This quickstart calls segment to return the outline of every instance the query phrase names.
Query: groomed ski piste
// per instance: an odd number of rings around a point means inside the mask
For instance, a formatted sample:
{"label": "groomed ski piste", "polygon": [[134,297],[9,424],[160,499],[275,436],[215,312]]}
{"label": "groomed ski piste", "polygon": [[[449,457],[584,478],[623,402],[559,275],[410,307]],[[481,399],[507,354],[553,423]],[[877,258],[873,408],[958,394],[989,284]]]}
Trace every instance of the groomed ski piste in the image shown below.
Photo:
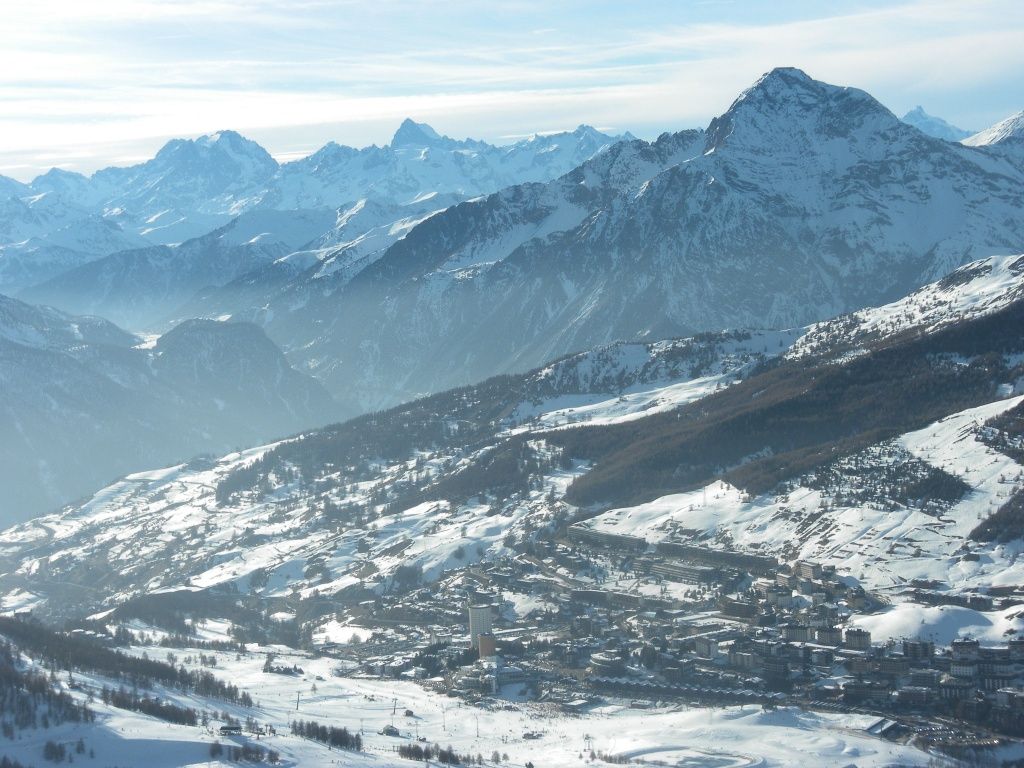
{"label": "groomed ski piste", "polygon": [[[485,708],[462,703],[409,682],[335,676],[338,660],[312,657],[281,647],[262,648],[249,644],[247,654],[200,651],[217,659],[214,674],[250,693],[257,704],[252,710],[159,687],[152,692],[178,705],[227,713],[240,720],[250,717],[277,730],[275,735],[220,735],[216,718],[207,727],[176,725],[102,704],[98,691],[105,685],[117,689],[117,683],[100,677],[76,674],[69,692],[80,700],[92,695],[95,724],[69,724],[22,732],[18,740],[3,747],[10,758],[36,761],[48,739],[68,746],[71,752],[82,737],[87,753],[74,756],[77,765],[171,768],[236,765],[210,756],[210,746],[217,741],[224,747],[252,744],[278,752],[282,766],[367,766],[386,768],[416,765],[397,754],[397,746],[422,739],[462,754],[483,755],[486,765],[574,768],[586,765],[599,766],[628,759],[636,764],[670,765],[688,768],[738,768],[742,766],[856,766],[860,767],[954,765],[918,749],[886,741],[869,732],[879,721],[878,716],[807,712],[788,707],[765,712],[760,706],[712,708],[675,705],[633,710],[626,701],[599,706],[579,715],[562,714],[555,706],[516,701],[516,686],[506,687],[504,701]],[[293,720],[310,720],[362,733],[363,752],[338,750],[289,733]],[[267,651],[275,652],[275,664],[300,666],[302,673],[294,676],[261,671]],[[131,652],[159,658],[169,648],[135,647]],[[191,668],[188,649],[173,649],[180,662]],[[378,733],[393,724],[399,736]]]}

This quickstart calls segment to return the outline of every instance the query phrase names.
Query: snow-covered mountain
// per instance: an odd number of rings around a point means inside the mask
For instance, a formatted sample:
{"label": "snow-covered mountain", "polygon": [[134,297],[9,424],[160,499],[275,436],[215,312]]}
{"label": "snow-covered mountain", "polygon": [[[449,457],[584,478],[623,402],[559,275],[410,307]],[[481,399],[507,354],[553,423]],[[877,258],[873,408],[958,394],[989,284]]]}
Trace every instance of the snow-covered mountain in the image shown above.
{"label": "snow-covered mountain", "polygon": [[240,316],[263,321],[270,335],[358,413],[501,372],[529,369],[552,357],[620,339],[658,338],[726,327],[792,327],[897,297],[974,258],[1024,248],[1024,167],[995,147],[969,147],[933,138],[906,124],[862,90],[819,83],[797,69],[777,69],[762,77],[704,132],[687,131],[652,142],[621,142],[556,181],[515,186],[450,208],[420,223],[360,272],[335,284],[323,279],[298,302],[290,292]]}
{"label": "snow-covered mountain", "polygon": [[988,146],[1011,142],[1019,142],[1024,141],[1024,109],[1000,122],[963,140],[962,143],[969,146]]}
{"label": "snow-covered mountain", "polygon": [[812,325],[786,354],[790,357],[805,356],[840,359],[865,353],[870,348],[898,336],[932,334],[950,325],[999,312],[1024,298],[1024,255],[990,257],[961,267],[937,282],[929,284],[899,300],[883,306],[863,309],[841,317]]}
{"label": "snow-covered mountain", "polygon": [[496,146],[474,140],[456,140],[439,135],[430,126],[405,119],[388,146],[357,149],[330,143],[308,157],[284,164],[261,195],[260,205],[281,209],[319,207],[338,208],[368,197],[392,203],[407,203],[430,193],[474,197],[516,184],[553,179],[569,171],[624,137],[608,136],[588,126],[580,126],[574,131],[532,137],[507,146]]}
{"label": "snow-covered mountain", "polygon": [[153,242],[165,244],[181,242],[204,234],[221,225],[253,204],[255,192],[271,179],[278,168],[277,162],[259,145],[233,131],[222,131],[194,140],[176,139],[169,142],[150,160],[137,166],[106,168],[91,176],[82,205],[98,200],[103,210]]}
{"label": "snow-covered mountain", "polygon": [[27,190],[10,187],[11,196],[4,197],[4,189],[0,187],[0,291],[11,293],[53,277],[61,273],[120,250],[145,246],[147,240],[123,229],[111,220],[72,204],[53,192],[19,194]]}
{"label": "snow-covered mountain", "polygon": [[255,325],[197,320],[182,324],[149,345],[99,317],[78,317],[0,296],[0,482],[6,490],[0,504],[0,519],[9,522],[30,517],[67,502],[115,476],[135,470],[288,433],[332,419],[335,404],[317,383],[290,368],[281,353]]}
{"label": "snow-covered mountain", "polygon": [[949,141],[959,141],[971,136],[971,131],[964,130],[953,125],[941,118],[928,114],[921,106],[917,106],[902,117],[902,121],[917,128],[928,135]]}
{"label": "snow-covered mountain", "polygon": [[533,138],[501,147],[474,140],[458,141],[440,136],[428,126],[405,120],[389,146],[358,149],[331,143],[306,158],[280,165],[258,144],[229,129],[194,139],[173,139],[151,159],[135,166],[105,168],[88,177],[54,168],[26,186],[7,179],[0,187],[0,197],[47,193],[74,208],[101,215],[154,244],[172,245],[205,235],[241,213],[257,208],[281,210],[336,209],[370,196],[393,203],[406,203],[428,193],[446,193],[466,197],[493,192],[502,187],[529,181],[545,181],[564,173],[618,140],[584,125],[574,131]]}
{"label": "snow-covered mountain", "polygon": [[[164,146],[153,159],[135,166],[103,169],[89,177],[55,168],[27,185],[5,178],[0,183],[0,289],[13,294],[51,280],[55,283],[26,297],[54,303],[71,312],[100,312],[138,329],[154,323],[201,289],[214,289],[311,243],[317,254],[297,255],[281,272],[293,277],[316,260],[329,261],[325,271],[337,271],[340,263],[365,265],[369,251],[381,251],[425,216],[464,199],[523,182],[552,180],[618,141],[585,125],[573,131],[534,137],[501,147],[479,141],[444,138],[425,125],[405,120],[390,146],[356,149],[331,143],[309,157],[279,166],[261,146],[229,130],[192,140],[176,139]],[[226,255],[215,242],[237,216],[247,217],[240,227],[250,229],[255,221],[278,240],[234,244],[254,253]],[[301,225],[304,238],[278,237],[287,218]],[[221,302],[231,313],[250,308],[237,298],[225,296]],[[197,271],[196,254],[212,248],[221,252],[199,260],[210,262]],[[90,263],[118,254],[100,264]]]}
{"label": "snow-covered mountain", "polygon": [[213,285],[199,292],[167,318],[236,316],[263,322],[268,319],[269,305],[283,303],[293,307],[302,306],[329,286],[335,290],[382,256],[388,247],[404,237],[419,223],[462,200],[458,194],[426,194],[405,203],[396,203],[376,198],[363,198],[351,205],[338,209],[334,226],[299,250],[294,250],[270,263],[246,272],[227,283]]}
{"label": "snow-covered mountain", "polygon": [[21,197],[30,195],[32,191],[28,185],[6,176],[0,175],[0,198],[17,197]]}
{"label": "snow-covered mountain", "polygon": [[[582,512],[592,527],[657,540],[682,529],[705,539],[728,538],[753,551],[805,556],[853,570],[866,587],[899,593],[905,583],[955,566],[949,583],[960,595],[984,589],[997,572],[1002,583],[1021,583],[1015,559],[1023,532],[999,510],[1024,489],[1024,472],[1013,452],[1016,438],[1001,415],[1019,413],[1024,392],[1024,260],[1019,256],[977,262],[907,299],[852,316],[789,332],[730,332],[649,344],[618,344],[563,358],[525,375],[503,376],[214,461],[132,475],[63,511],[0,534],[0,589],[30,591],[38,609],[60,613],[108,608],[147,591],[237,589],[261,599],[381,593],[414,572],[412,588],[482,559],[505,556],[535,536],[547,537]],[[87,606],[60,588],[88,567],[107,587]],[[46,583],[30,579],[45,561]],[[927,297],[947,297],[943,307]]]}

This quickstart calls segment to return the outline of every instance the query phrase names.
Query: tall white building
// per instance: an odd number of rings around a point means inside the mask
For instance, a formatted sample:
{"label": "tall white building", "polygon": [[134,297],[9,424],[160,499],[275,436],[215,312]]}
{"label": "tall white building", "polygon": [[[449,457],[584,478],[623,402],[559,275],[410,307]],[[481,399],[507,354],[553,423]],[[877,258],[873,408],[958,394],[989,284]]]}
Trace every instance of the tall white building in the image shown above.
{"label": "tall white building", "polygon": [[489,604],[484,605],[470,605],[468,609],[469,619],[469,631],[471,647],[475,648],[479,648],[479,634],[492,633],[492,628],[493,606]]}

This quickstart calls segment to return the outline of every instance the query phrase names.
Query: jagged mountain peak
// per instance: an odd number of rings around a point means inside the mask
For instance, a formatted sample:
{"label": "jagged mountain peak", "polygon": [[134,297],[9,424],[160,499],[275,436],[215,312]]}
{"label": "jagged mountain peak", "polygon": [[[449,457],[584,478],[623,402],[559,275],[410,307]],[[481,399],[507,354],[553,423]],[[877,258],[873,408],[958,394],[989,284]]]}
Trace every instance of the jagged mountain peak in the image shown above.
{"label": "jagged mountain peak", "polygon": [[760,77],[735,100],[733,106],[743,102],[763,98],[774,98],[798,92],[812,93],[816,95],[821,94],[824,90],[837,87],[813,79],[802,70],[794,67],[777,67],[764,74]]}
{"label": "jagged mountain peak", "polygon": [[739,96],[725,113],[711,121],[708,129],[707,152],[726,144],[751,148],[771,148],[777,152],[787,145],[797,150],[808,149],[814,140],[846,137],[870,123],[876,131],[899,123],[898,119],[870,94],[857,88],[834,85],[813,79],[800,69],[782,66],[765,74]]}
{"label": "jagged mountain peak", "polygon": [[409,118],[405,118],[394,135],[390,144],[391,148],[410,147],[420,147],[429,146],[444,139],[429,124],[416,122]]}
{"label": "jagged mountain peak", "polygon": [[328,142],[319,149],[306,157],[285,165],[307,166],[316,170],[339,160],[346,160],[358,154],[359,150],[349,146],[340,144],[332,140]]}
{"label": "jagged mountain peak", "polygon": [[986,129],[968,138],[964,139],[962,143],[969,146],[983,146],[999,144],[1009,141],[1024,141],[1024,109]]}
{"label": "jagged mountain peak", "polygon": [[33,185],[44,180],[69,180],[82,181],[87,180],[87,177],[80,173],[56,167],[53,167],[33,180]]}
{"label": "jagged mountain peak", "polygon": [[813,84],[819,83],[800,68],[787,66],[782,66],[774,68],[760,77],[757,84],[778,83],[787,83],[792,84],[796,83]]}
{"label": "jagged mountain peak", "polygon": [[174,139],[166,143],[158,152],[152,162],[159,163],[163,162],[175,164],[179,162],[189,163],[198,160],[208,162],[213,160],[230,161],[236,164],[244,164],[270,174],[277,169],[278,164],[260,144],[232,130],[223,130],[193,139]]}
{"label": "jagged mountain peak", "polygon": [[208,146],[218,145],[222,144],[230,146],[239,146],[247,144],[255,144],[257,143],[247,139],[237,132],[232,130],[221,130],[208,135],[204,135],[196,139],[196,143]]}

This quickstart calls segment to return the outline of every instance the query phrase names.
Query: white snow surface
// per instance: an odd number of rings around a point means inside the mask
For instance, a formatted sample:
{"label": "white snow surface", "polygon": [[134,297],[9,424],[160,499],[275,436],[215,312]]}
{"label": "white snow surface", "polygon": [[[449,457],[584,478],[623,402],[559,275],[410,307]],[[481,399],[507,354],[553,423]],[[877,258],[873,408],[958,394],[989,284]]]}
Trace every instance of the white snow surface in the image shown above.
{"label": "white snow surface", "polygon": [[811,325],[787,353],[786,357],[798,357],[837,347],[846,354],[851,351],[843,347],[852,345],[854,352],[863,350],[867,343],[895,336],[914,328],[928,334],[955,323],[991,314],[1004,308],[1024,296],[1024,255],[1017,254],[981,259],[959,268],[943,279],[926,285],[903,298],[879,307],[866,308],[838,318]]}
{"label": "white snow surface", "polygon": [[985,612],[954,605],[927,606],[909,602],[895,604],[884,612],[856,617],[851,623],[871,632],[873,642],[883,642],[888,640],[917,639],[930,640],[939,645],[947,645],[957,638],[968,637],[977,639],[987,644],[999,645],[1005,643],[1009,637],[1018,636],[1024,629],[1024,608],[1017,606],[1002,610]]}
{"label": "white snow surface", "polygon": [[[516,702],[512,691],[505,706],[473,706],[440,696],[413,683],[334,676],[336,661],[294,653],[280,647],[260,648],[250,645],[250,652],[237,659],[234,653],[202,652],[218,660],[211,672],[248,692],[257,703],[253,710],[158,687],[154,693],[175,704],[228,712],[237,719],[249,717],[274,726],[278,734],[257,740],[249,735],[218,737],[201,727],[179,726],[102,704],[98,696],[90,706],[97,712],[97,722],[85,725],[67,724],[25,733],[6,754],[17,759],[38,761],[45,739],[74,743],[81,736],[101,764],[172,768],[231,765],[209,759],[209,745],[216,739],[226,746],[248,742],[279,751],[284,766],[367,766],[403,768],[413,764],[396,756],[394,748],[418,736],[461,753],[508,753],[504,765],[521,766],[528,762],[553,768],[579,768],[579,755],[588,745],[600,753],[684,765],[730,767],[837,766],[881,767],[890,765],[927,766],[932,756],[917,749],[877,738],[866,732],[879,718],[865,715],[811,713],[785,707],[768,713],[757,707],[695,708],[680,706],[635,710],[621,704],[605,705],[579,716],[566,716],[550,705]],[[363,732],[364,753],[330,751],[324,746],[289,734],[289,724],[293,719],[313,720]],[[78,689],[68,692],[77,699],[114,682],[95,675],[75,673]],[[276,652],[275,664],[302,668],[299,677],[262,672],[266,651]],[[399,737],[381,736],[378,731],[392,723],[399,729]],[[523,739],[526,732],[541,732],[539,739]],[[153,652],[153,648],[135,647],[132,653]],[[188,652],[177,650],[179,661]],[[408,708],[414,716],[401,715]]]}
{"label": "white snow surface", "polygon": [[[543,368],[533,376],[535,380],[565,386],[566,379],[576,382],[578,392],[559,395],[535,402],[521,402],[512,415],[512,420],[530,424],[518,429],[570,426],[583,424],[602,425],[621,423],[672,410],[697,400],[742,379],[754,365],[785,350],[803,333],[803,329],[788,331],[751,331],[714,341],[712,360],[699,368],[701,374],[693,376],[693,358],[685,355],[701,348],[701,344],[690,339],[660,341],[648,344],[617,344],[566,358]],[[626,382],[625,386],[615,386],[615,381]],[[680,355],[682,361],[673,361],[674,355]]]}
{"label": "white snow surface", "polygon": [[[954,591],[1024,583],[1024,560],[1020,556],[1022,543],[992,544],[969,541],[968,534],[987,516],[999,508],[1024,480],[1024,467],[978,440],[978,429],[987,420],[1023,402],[1021,395],[963,411],[897,439],[896,447],[965,481],[972,490],[938,518],[914,507],[863,504],[854,506],[831,504],[822,491],[800,486],[787,494],[747,497],[738,489],[720,480],[696,491],[666,496],[645,504],[610,510],[588,522],[599,530],[642,537],[653,543],[668,538],[675,529],[697,529],[712,539],[725,537],[742,550],[770,552],[832,564],[868,588],[897,594],[914,579],[938,581]],[[962,557],[968,552],[977,556],[976,560]]]}
{"label": "white snow surface", "polygon": [[1008,140],[1018,140],[1024,138],[1024,109],[990,127],[979,132],[967,138],[963,139],[962,143],[969,146],[985,146],[1002,143]]}

